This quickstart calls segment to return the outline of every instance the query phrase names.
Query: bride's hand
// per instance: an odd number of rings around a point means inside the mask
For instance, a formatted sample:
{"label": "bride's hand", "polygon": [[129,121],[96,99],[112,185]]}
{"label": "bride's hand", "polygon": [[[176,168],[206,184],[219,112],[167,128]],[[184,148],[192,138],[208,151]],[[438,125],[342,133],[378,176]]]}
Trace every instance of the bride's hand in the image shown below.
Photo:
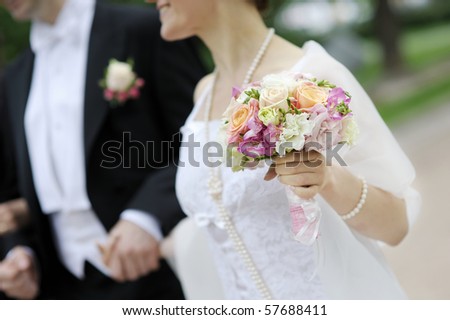
{"label": "bride's hand", "polygon": [[310,199],[317,195],[322,190],[326,187],[330,179],[331,171],[331,167],[327,167],[325,159],[322,154],[316,151],[310,151],[308,152],[302,151],[300,152],[290,152],[284,157],[276,157],[273,159],[274,163],[265,176],[265,180],[271,180],[277,176],[280,182],[288,186],[292,186],[295,193],[300,197],[304,199]]}

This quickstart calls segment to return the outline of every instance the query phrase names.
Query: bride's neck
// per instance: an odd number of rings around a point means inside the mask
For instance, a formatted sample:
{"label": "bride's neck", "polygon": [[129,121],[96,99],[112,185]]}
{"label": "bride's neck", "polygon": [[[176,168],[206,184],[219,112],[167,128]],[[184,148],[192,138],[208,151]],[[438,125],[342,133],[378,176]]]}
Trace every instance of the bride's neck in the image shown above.
{"label": "bride's neck", "polygon": [[234,8],[224,5],[220,10],[220,14],[212,25],[199,33],[199,36],[210,50],[217,70],[223,76],[238,84],[242,83],[249,67],[258,51],[267,34],[268,30],[257,10],[249,6],[244,6],[241,8]]}

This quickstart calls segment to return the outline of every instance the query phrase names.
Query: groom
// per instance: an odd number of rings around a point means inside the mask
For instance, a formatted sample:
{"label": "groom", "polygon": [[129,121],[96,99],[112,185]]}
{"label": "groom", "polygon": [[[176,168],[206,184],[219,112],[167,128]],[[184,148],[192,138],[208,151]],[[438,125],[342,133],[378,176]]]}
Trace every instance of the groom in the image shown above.
{"label": "groom", "polygon": [[[7,258],[0,263],[0,290],[13,298],[32,298],[38,296],[49,299],[176,299],[182,298],[179,284],[165,262],[159,261],[158,242],[184,217],[174,195],[175,165],[178,145],[173,143],[170,151],[164,142],[172,140],[190,111],[193,88],[204,72],[190,42],[167,44],[160,39],[157,13],[151,9],[110,6],[90,0],[0,0],[16,20],[33,20],[30,37],[31,48],[7,69],[1,86],[5,93],[0,105],[9,115],[2,120],[10,122],[16,161],[19,193],[28,201],[35,233],[31,242],[16,241]],[[100,83],[112,58],[124,63],[110,67],[106,88],[100,88]],[[150,150],[141,148],[149,141],[155,147]],[[111,154],[117,155],[111,166]],[[143,80],[134,82],[135,76]]]}

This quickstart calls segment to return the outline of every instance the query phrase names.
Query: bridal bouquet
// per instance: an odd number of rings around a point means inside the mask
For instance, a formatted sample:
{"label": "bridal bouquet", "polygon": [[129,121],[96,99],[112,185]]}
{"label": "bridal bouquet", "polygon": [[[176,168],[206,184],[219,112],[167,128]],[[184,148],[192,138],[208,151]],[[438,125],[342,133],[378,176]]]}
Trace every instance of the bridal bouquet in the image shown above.
{"label": "bridal bouquet", "polygon": [[[358,129],[350,107],[351,95],[342,88],[337,87],[325,80],[319,80],[310,75],[295,73],[283,73],[265,76],[262,81],[251,83],[245,88],[234,88],[231,102],[224,115],[224,124],[223,129],[226,139],[227,149],[231,158],[231,166],[234,172],[255,166],[263,160],[278,156],[284,156],[289,152],[313,149],[322,153],[338,144],[353,144],[357,136]],[[286,189],[289,202],[292,222],[292,229],[295,239],[307,245],[313,244],[318,235],[318,228],[321,215],[320,209],[315,200],[304,200],[295,195],[288,186]]]}

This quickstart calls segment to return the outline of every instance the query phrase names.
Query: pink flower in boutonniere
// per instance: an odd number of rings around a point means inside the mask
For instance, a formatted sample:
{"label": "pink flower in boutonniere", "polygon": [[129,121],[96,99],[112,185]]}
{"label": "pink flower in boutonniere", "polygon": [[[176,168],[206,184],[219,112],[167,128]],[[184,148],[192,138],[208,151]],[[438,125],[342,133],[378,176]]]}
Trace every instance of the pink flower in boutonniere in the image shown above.
{"label": "pink flower in boutonniere", "polygon": [[111,59],[109,64],[105,72],[105,77],[100,82],[100,86],[104,91],[104,98],[114,107],[124,104],[128,99],[138,99],[140,96],[140,89],[144,86],[145,82],[142,78],[138,78],[136,74],[133,70],[134,63],[132,59],[125,62],[121,62],[115,59]]}

